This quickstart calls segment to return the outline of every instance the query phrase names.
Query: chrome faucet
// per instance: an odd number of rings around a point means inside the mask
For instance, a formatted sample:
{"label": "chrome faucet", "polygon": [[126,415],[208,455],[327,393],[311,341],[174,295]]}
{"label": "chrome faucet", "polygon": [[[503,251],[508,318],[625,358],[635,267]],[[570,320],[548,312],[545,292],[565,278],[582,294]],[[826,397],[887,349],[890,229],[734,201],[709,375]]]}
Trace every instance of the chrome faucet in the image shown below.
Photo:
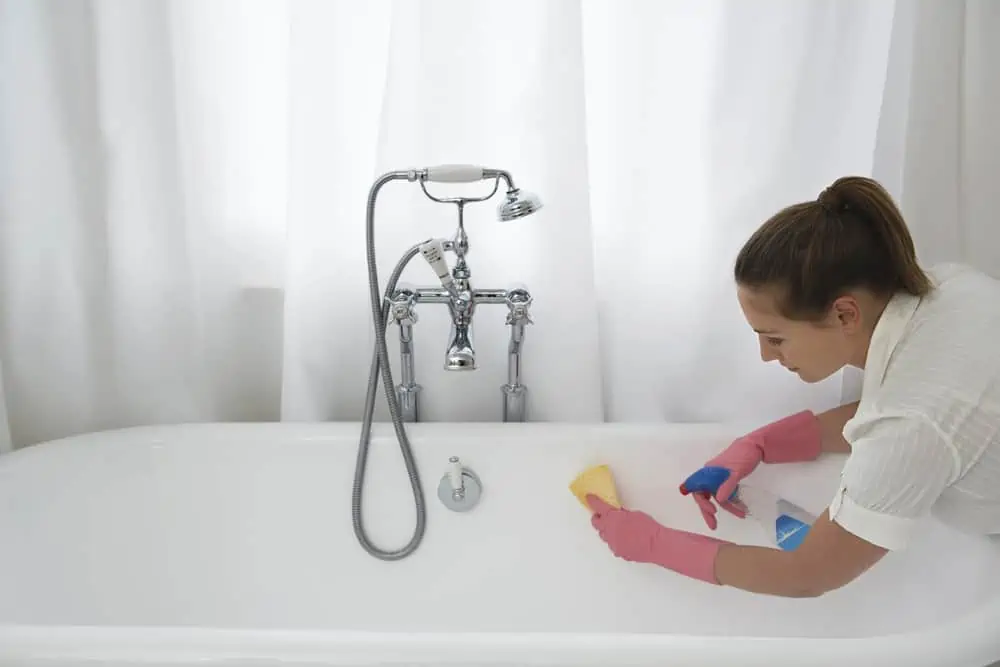
{"label": "chrome faucet", "polygon": [[[465,206],[470,203],[485,201],[495,194],[501,179],[506,180],[509,190],[497,210],[498,218],[503,221],[515,220],[537,211],[542,205],[537,197],[515,188],[508,174],[499,171],[494,174],[496,180],[492,192],[482,197],[438,197],[427,191],[425,180],[450,180],[454,182],[464,179],[418,178],[424,193],[435,202],[456,204],[458,211],[458,227],[453,240],[432,239],[420,246],[421,253],[434,270],[443,286],[439,287],[399,288],[391,296],[393,319],[399,327],[401,369],[401,383],[395,388],[403,421],[419,421],[418,399],[421,388],[416,382],[413,361],[413,325],[417,322],[415,305],[425,303],[447,304],[451,320],[449,338],[445,351],[443,369],[449,371],[469,371],[477,369],[473,322],[477,306],[481,304],[508,305],[507,323],[511,328],[508,350],[508,381],[502,387],[502,421],[526,421],[526,387],[521,381],[521,359],[525,325],[533,322],[528,313],[533,298],[526,289],[474,289],[471,285],[471,271],[467,261],[470,245],[464,222]],[[448,251],[455,255],[454,268],[449,269],[445,256]],[[459,166],[445,168],[457,170],[469,168]]]}
{"label": "chrome faucet", "polygon": [[[528,311],[532,299],[526,289],[496,290],[473,289],[470,284],[470,272],[466,259],[469,246],[463,218],[466,203],[486,201],[496,193],[502,180],[507,185],[506,194],[496,211],[501,222],[518,219],[537,211],[542,205],[538,198],[517,189],[508,171],[468,165],[448,165],[388,172],[378,177],[369,189],[365,219],[368,290],[375,336],[351,496],[352,528],[362,548],[373,557],[388,561],[400,560],[414,553],[424,538],[427,518],[423,487],[404,421],[416,421],[419,415],[418,400],[421,388],[415,381],[413,369],[414,342],[413,327],[417,321],[416,306],[422,303],[447,303],[452,319],[452,330],[445,358],[446,370],[475,370],[475,352],[472,339],[473,315],[478,304],[505,304],[508,308],[507,324],[511,327],[508,364],[508,381],[503,387],[503,421],[525,420],[525,389],[520,376],[524,326],[531,322]],[[404,546],[386,550],[375,545],[366,534],[362,510],[366,472],[379,379],[385,387],[389,413],[400,448],[414,500],[416,519],[412,536]],[[458,232],[452,241],[433,239],[410,247],[401,257],[389,277],[384,293],[379,284],[374,236],[377,199],[381,189],[391,182],[418,182],[427,196],[435,201],[457,204],[459,212]],[[474,507],[483,488],[477,477],[456,459],[451,460],[447,480],[438,486],[443,502],[458,512]],[[493,179],[493,191],[482,198],[438,198],[427,192],[426,182],[470,183]],[[422,253],[441,281],[441,287],[406,289],[396,287],[402,273],[415,256]],[[391,319],[399,326],[402,382],[394,386],[385,333]],[[444,254],[449,251],[456,255],[455,269],[450,270]]]}

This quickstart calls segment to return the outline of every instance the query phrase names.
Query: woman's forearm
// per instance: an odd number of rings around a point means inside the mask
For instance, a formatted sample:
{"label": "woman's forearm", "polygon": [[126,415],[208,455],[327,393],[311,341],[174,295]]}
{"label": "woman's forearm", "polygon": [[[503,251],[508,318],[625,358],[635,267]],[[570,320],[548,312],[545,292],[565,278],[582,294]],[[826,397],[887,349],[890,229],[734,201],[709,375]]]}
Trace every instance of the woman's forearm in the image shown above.
{"label": "woman's forearm", "polygon": [[714,563],[714,573],[718,583],[752,592],[787,597],[816,597],[843,586],[860,576],[884,556],[887,550],[870,543],[848,532],[829,519],[828,511],[824,511],[809,529],[809,533],[798,548],[792,551],[727,543],[719,546]]}
{"label": "woman's forearm", "polygon": [[763,547],[728,544],[719,548],[715,563],[715,573],[717,581],[721,584],[756,593],[795,598],[818,596],[824,592],[811,580],[808,574],[796,569],[794,553]]}
{"label": "woman's forearm", "polygon": [[847,453],[851,451],[850,446],[844,438],[842,432],[847,421],[855,416],[859,402],[855,401],[821,413],[817,414],[822,435],[822,451],[828,453]]}

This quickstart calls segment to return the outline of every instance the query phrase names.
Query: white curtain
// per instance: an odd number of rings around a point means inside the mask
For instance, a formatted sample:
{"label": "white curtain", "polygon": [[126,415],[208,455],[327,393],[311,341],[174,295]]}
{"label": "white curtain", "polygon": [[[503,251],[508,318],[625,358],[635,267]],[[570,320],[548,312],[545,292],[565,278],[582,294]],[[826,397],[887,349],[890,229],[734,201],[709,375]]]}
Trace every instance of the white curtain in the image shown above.
{"label": "white curtain", "polygon": [[[777,208],[814,195],[840,174],[873,174],[900,198],[925,260],[962,259],[1000,275],[1000,242],[990,197],[1000,174],[1000,45],[1000,2],[967,0],[524,0],[499,3],[476,0],[0,0],[0,451],[73,433],[138,424],[187,421],[360,419],[373,341],[365,266],[364,221],[368,187],[383,171],[465,161],[511,170],[517,184],[544,199],[544,210],[517,223],[496,223],[493,199],[466,212],[474,286],[504,288],[523,283],[535,297],[523,357],[532,420],[762,422],[803,407],[828,408],[857,388],[840,376],[811,387],[759,359],[756,340],[739,313],[731,278],[732,257],[750,232]],[[483,305],[476,313],[475,336],[480,369],[467,374],[442,371],[449,322],[442,307],[421,306],[415,331],[424,420],[498,420],[506,368],[506,308]],[[431,236],[452,237],[455,208],[429,202],[416,184],[394,183],[383,190],[375,226],[382,284],[406,247]],[[402,276],[406,283],[434,285],[430,268],[418,260]]]}

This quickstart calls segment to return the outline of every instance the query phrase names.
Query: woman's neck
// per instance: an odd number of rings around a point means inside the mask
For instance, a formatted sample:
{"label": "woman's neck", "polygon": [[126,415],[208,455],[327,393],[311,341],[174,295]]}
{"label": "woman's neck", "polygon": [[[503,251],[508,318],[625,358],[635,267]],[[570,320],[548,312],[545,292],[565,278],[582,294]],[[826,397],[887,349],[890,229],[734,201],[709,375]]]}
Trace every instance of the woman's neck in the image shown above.
{"label": "woman's neck", "polygon": [[865,324],[862,335],[858,339],[858,344],[852,357],[851,365],[864,370],[871,341],[878,324],[886,308],[891,300],[891,296],[879,296],[866,291],[855,295],[858,301],[862,311]]}

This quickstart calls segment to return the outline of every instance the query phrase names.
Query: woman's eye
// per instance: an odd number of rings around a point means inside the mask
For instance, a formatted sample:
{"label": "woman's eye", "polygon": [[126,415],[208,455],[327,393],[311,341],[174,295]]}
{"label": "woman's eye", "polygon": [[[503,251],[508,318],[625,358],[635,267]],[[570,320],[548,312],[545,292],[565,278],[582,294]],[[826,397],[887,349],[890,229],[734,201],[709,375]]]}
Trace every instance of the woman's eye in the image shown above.
{"label": "woman's eye", "polygon": [[773,346],[779,346],[783,341],[783,339],[770,337],[766,339],[768,343]]}

